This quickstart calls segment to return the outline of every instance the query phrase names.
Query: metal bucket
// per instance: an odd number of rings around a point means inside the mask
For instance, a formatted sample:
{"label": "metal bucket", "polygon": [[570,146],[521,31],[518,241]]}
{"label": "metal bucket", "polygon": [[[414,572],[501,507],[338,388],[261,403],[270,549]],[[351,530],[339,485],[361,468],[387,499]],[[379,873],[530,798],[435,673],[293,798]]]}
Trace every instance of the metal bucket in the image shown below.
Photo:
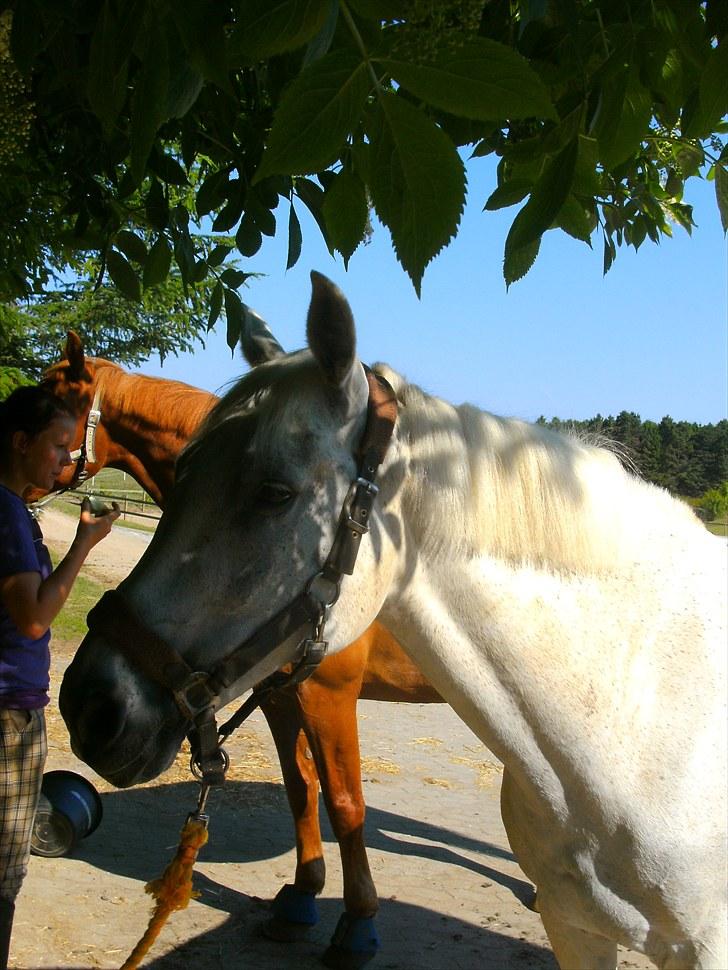
{"label": "metal bucket", "polygon": [[82,776],[74,772],[62,770],[44,773],[40,799],[35,819],[31,841],[31,854],[48,857],[56,857],[69,854],[81,840],[93,832],[99,826],[103,811],[100,796],[92,784]]}

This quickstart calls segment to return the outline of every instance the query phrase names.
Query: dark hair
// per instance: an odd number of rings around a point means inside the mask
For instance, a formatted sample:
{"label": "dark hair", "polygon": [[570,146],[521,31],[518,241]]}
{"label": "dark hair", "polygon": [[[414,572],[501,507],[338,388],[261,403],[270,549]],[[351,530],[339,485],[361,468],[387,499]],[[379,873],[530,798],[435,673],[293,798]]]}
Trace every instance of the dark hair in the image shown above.
{"label": "dark hair", "polygon": [[67,402],[38,385],[17,387],[0,405],[0,453],[7,455],[12,435],[17,431],[24,431],[31,439],[43,431],[58,417],[70,417],[75,420],[76,414]]}

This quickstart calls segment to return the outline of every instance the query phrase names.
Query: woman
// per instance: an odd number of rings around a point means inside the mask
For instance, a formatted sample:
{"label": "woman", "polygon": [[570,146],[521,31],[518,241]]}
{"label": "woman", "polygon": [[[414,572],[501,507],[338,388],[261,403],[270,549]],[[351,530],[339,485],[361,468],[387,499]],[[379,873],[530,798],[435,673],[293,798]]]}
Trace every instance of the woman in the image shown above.
{"label": "woman", "polygon": [[29,487],[50,490],[64,467],[71,463],[69,451],[77,421],[65,402],[36,386],[19,388],[0,404],[0,970],[6,970],[15,901],[27,869],[34,816],[38,804],[47,749],[44,708],[48,702],[50,625],[64,604],[81,567],[91,549],[108,534],[119,513],[118,506],[99,517],[92,516],[87,498],[83,503],[75,537],[66,555],[54,571],[39,527],[21,498]]}

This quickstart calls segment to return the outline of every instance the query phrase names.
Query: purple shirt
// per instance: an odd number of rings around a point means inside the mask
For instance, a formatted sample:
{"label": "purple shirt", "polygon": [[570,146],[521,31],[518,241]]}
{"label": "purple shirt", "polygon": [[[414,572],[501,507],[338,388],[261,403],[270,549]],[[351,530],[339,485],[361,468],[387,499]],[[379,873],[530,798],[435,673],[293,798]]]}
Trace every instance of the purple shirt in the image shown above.
{"label": "purple shirt", "polygon": [[[50,630],[35,641],[22,635],[0,601],[0,708],[29,709],[41,708],[48,703],[50,656],[49,650]],[[31,515],[22,499],[4,486],[0,485],[0,577],[29,572],[38,572],[44,580],[52,572],[52,564],[39,525]]]}

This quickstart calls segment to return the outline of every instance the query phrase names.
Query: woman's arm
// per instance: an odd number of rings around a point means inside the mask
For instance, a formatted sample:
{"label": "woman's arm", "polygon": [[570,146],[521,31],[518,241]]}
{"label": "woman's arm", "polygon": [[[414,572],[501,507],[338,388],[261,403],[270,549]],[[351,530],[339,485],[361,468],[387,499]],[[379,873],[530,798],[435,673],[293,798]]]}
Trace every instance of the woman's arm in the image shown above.
{"label": "woman's arm", "polygon": [[115,502],[113,510],[102,516],[94,517],[91,513],[88,501],[84,500],[76,535],[66,555],[47,579],[43,580],[38,572],[17,573],[0,579],[0,597],[9,615],[22,634],[31,639],[37,639],[45,633],[64,605],[82,565],[92,548],[110,532],[113,523],[121,513]]}

